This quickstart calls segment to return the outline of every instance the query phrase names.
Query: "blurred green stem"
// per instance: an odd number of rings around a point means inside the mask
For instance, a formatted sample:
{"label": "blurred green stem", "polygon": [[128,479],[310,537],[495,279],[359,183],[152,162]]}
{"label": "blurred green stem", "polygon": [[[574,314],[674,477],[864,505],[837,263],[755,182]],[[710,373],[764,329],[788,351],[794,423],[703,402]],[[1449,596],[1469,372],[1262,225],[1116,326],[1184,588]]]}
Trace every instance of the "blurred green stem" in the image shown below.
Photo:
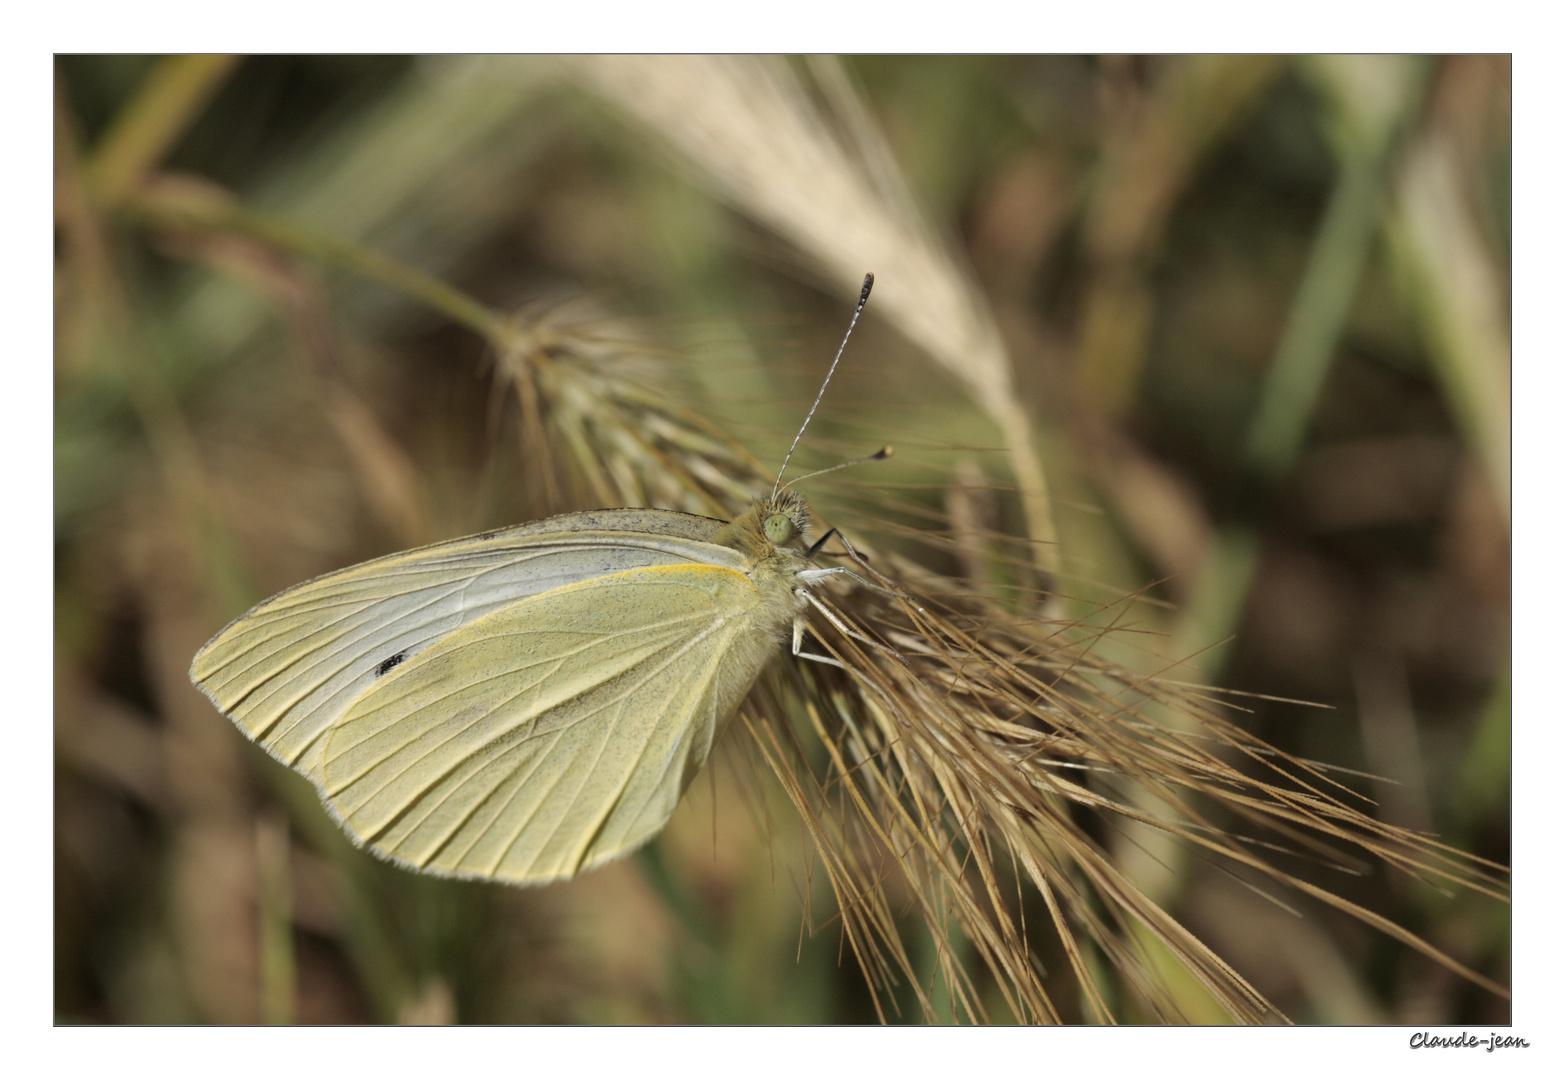
{"label": "blurred green stem", "polygon": [[515,329],[510,321],[446,282],[417,270],[369,248],[322,233],[281,222],[237,206],[217,205],[159,192],[136,200],[130,207],[132,214],[148,224],[194,228],[239,234],[320,263],[339,267],[420,301],[479,334],[500,349],[515,338]]}
{"label": "blurred green stem", "polygon": [[295,1016],[295,984],[296,962],[293,944],[292,889],[289,871],[290,844],[286,820],[280,814],[270,813],[257,818],[256,830],[259,924],[260,983],[263,1022],[283,1026],[293,1023]]}
{"label": "blurred green stem", "polygon": [[1456,149],[1439,132],[1431,132],[1410,153],[1399,178],[1395,207],[1388,223],[1391,259],[1396,279],[1415,314],[1432,356],[1433,370],[1468,447],[1481,466],[1507,523],[1510,519],[1510,375],[1511,347],[1507,303],[1502,277],[1473,215],[1459,176]]}
{"label": "blurred green stem", "polygon": [[359,983],[371,997],[370,1004],[379,1022],[394,1022],[417,994],[418,985],[403,948],[378,900],[371,876],[379,870],[373,857],[357,849],[325,812],[311,784],[280,764],[268,760],[259,771],[279,804],[285,808],[288,819],[304,834],[310,845],[329,859],[335,869],[343,907],[342,925],[346,950],[359,975]]}
{"label": "blurred green stem", "polygon": [[[969,1023],[982,1023],[983,1019],[974,1014],[972,1005],[951,985],[949,971],[963,972],[971,968],[975,952],[972,942],[965,934],[945,932],[945,950],[936,941],[932,930],[927,923],[918,941],[919,953],[917,962],[929,990],[926,996],[933,1008],[924,1017],[926,1023],[942,1026],[960,1024],[964,1013]],[[949,956],[948,964],[942,964],[942,951]]]}
{"label": "blurred green stem", "polygon": [[1204,677],[1220,670],[1227,655],[1227,641],[1239,623],[1259,559],[1259,539],[1252,529],[1235,527],[1220,531],[1208,552],[1201,576],[1189,600],[1182,610],[1173,638],[1173,653],[1199,669]]}
{"label": "blurred green stem", "polygon": [[[1336,128],[1354,133],[1337,139],[1341,167],[1307,262],[1248,434],[1245,462],[1270,485],[1275,485],[1298,459],[1306,440],[1308,421],[1314,411],[1383,216],[1390,161],[1404,124],[1418,103],[1423,69],[1392,63],[1392,58],[1379,58],[1388,62],[1371,72],[1392,86],[1388,104],[1378,113],[1357,106],[1346,70],[1330,64],[1321,68],[1337,107]],[[1234,632],[1258,562],[1256,538],[1250,529],[1231,530],[1210,550],[1203,574],[1174,634],[1179,646],[1190,651]],[[1208,650],[1196,664],[1203,677],[1215,674],[1221,654]],[[1362,57],[1357,60],[1373,65],[1377,58]]]}
{"label": "blurred green stem", "polygon": [[1462,758],[1463,765],[1457,781],[1459,793],[1456,808],[1471,836],[1475,825],[1502,805],[1511,783],[1511,676],[1508,668],[1503,667],[1480,716],[1478,725]]}
{"label": "blurred green stem", "polygon": [[1370,246],[1378,229],[1384,204],[1385,170],[1381,154],[1371,152],[1345,159],[1312,249],[1274,359],[1263,386],[1260,404],[1250,424],[1246,445],[1247,464],[1273,484],[1292,468],[1305,442],[1307,426],[1325,382],[1333,354],[1357,291]]}
{"label": "blurred green stem", "polygon": [[1246,441],[1246,464],[1262,479],[1273,485],[1294,465],[1304,445],[1308,423],[1318,401],[1332,357],[1355,298],[1371,246],[1383,220],[1391,160],[1426,85],[1427,65],[1406,57],[1335,57],[1305,59],[1300,65],[1314,79],[1322,97],[1324,128],[1338,149],[1339,173],[1314,243]]}
{"label": "blurred green stem", "polygon": [[669,866],[660,846],[655,842],[636,850],[635,857],[646,881],[662,902],[665,908],[676,917],[683,929],[707,950],[717,953],[722,944],[718,930],[713,924],[710,913],[702,908],[697,899]]}
{"label": "blurred green stem", "polygon": [[103,207],[115,205],[137,188],[187,129],[234,68],[240,57],[223,55],[168,56],[156,62],[136,95],[122,108],[92,154],[87,167],[88,183],[96,202]]}

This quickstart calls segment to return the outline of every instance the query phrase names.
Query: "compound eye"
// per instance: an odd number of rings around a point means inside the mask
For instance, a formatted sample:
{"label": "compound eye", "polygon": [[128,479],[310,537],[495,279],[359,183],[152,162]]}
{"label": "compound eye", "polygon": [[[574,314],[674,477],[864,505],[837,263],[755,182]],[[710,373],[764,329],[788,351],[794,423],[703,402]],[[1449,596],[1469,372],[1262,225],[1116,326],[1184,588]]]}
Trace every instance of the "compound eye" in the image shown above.
{"label": "compound eye", "polygon": [[776,513],[767,518],[764,524],[764,530],[769,540],[776,545],[782,545],[793,537],[796,530],[793,522],[787,515]]}

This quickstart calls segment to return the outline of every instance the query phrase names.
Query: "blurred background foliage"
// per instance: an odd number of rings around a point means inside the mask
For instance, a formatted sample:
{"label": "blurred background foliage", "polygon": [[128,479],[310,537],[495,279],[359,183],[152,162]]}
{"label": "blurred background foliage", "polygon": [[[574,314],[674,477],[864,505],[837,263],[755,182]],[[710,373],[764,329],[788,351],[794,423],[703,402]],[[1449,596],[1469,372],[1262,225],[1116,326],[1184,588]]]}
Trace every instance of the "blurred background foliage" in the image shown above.
{"label": "blurred background foliage", "polygon": [[[190,656],[223,623],[276,589],[384,551],[601,502],[543,476],[500,385],[495,312],[590,318],[643,341],[664,393],[775,463],[828,363],[864,269],[881,282],[803,451],[809,468],[896,443],[897,457],[806,493],[846,528],[880,529],[886,543],[946,574],[1002,580],[983,548],[917,537],[1024,536],[1066,615],[1139,596],[1104,653],[1134,667],[1183,659],[1182,678],[1330,707],[1251,698],[1245,726],[1284,751],[1350,768],[1380,817],[1502,864],[1509,860],[1509,60],[1504,57],[877,57],[746,64],[704,75],[675,59],[75,56],[57,61],[55,449],[55,1013],[64,1022],[867,1022],[877,1018],[784,796],[736,724],[664,834],[644,854],[551,888],[527,890],[419,878],[351,849],[303,782],[250,745],[187,682]],[[1220,871],[1130,829],[1115,852],[1143,886],[1296,1021],[1504,1023],[1509,1004],[1337,913],[1298,918],[1252,901]],[[1509,911],[1470,893],[1435,896],[1380,868],[1320,880],[1501,984],[1509,983]],[[795,79],[841,126],[872,201],[766,121],[767,85]],[[923,264],[955,267],[947,293],[916,294]]]}

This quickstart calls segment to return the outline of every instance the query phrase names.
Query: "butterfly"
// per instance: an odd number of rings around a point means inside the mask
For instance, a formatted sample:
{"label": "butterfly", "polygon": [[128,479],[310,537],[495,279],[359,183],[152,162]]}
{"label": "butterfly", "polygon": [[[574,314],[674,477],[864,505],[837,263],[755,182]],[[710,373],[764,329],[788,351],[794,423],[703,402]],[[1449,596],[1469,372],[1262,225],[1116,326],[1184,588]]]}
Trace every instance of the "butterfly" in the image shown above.
{"label": "butterfly", "polygon": [[[225,627],[194,656],[190,678],[247,736],[314,783],[327,809],[355,842],[400,865],[430,874],[528,884],[564,879],[635,850],[661,831],[726,723],[790,634],[793,655],[841,666],[836,659],[802,651],[806,612],[812,605],[849,632],[809,591],[847,568],[810,565],[834,529],[809,545],[810,512],[803,498],[779,484],[804,427],[799,428],[771,494],[730,522],[670,510],[616,509],[572,513],[392,554],[315,578],[263,601]],[[849,333],[868,299],[874,276],[867,274]],[[805,426],[843,352],[840,347]]]}

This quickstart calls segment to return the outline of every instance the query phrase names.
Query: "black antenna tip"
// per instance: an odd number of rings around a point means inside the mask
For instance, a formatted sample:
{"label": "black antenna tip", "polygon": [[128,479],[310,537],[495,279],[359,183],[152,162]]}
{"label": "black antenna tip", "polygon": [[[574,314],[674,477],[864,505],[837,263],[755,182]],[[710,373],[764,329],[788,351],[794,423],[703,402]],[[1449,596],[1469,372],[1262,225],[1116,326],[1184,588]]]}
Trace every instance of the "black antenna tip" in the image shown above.
{"label": "black antenna tip", "polygon": [[894,455],[894,448],[890,445],[884,446],[869,458],[869,460],[884,460]]}
{"label": "black antenna tip", "polygon": [[874,274],[871,272],[866,274],[864,279],[859,302],[859,307],[862,308],[867,301],[874,283]]}

